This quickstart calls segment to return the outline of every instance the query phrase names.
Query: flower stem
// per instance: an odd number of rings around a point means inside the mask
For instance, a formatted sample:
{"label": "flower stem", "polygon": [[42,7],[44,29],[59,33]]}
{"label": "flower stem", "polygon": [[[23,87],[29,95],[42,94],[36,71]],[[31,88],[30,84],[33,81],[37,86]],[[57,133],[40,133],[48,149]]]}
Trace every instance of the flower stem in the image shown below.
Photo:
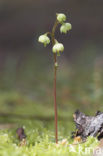
{"label": "flower stem", "polygon": [[[55,118],[55,135],[56,143],[58,143],[58,122],[57,113],[57,109],[56,96],[56,77],[57,73],[57,69],[54,65],[54,104]],[[55,57],[55,56],[54,55],[54,57]]]}
{"label": "flower stem", "polygon": [[[57,71],[57,67],[55,65],[57,62],[56,53],[54,53],[54,104],[55,118],[55,140],[57,144],[58,142],[58,122],[57,113],[57,109],[56,96],[56,81]],[[55,31],[58,24],[58,21],[56,20],[53,27],[51,35],[52,43],[53,46],[55,43]]]}

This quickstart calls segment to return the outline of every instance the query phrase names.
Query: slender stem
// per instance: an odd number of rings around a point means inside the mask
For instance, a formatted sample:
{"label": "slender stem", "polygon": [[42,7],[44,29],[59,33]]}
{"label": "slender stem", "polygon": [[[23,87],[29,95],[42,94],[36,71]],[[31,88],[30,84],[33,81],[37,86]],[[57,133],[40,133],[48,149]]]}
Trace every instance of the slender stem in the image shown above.
{"label": "slender stem", "polygon": [[57,109],[56,96],[56,76],[57,70],[55,66],[54,69],[54,103],[55,117],[55,135],[56,143],[58,143],[58,122],[57,113]]}
{"label": "slender stem", "polygon": [[[56,79],[57,71],[57,67],[55,65],[56,61],[57,63],[56,53],[54,53],[54,104],[55,118],[55,139],[57,144],[58,142],[58,122],[57,113],[57,109],[56,96]],[[55,31],[58,24],[58,23],[57,19],[56,22],[54,24],[51,35],[52,43],[53,46],[55,43]]]}

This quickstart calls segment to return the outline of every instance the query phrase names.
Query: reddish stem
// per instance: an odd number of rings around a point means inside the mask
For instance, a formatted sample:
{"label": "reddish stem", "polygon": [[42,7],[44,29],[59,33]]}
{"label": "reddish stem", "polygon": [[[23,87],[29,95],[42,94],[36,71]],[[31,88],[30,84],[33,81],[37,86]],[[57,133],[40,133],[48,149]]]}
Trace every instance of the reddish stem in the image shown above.
{"label": "reddish stem", "polygon": [[[55,66],[56,62],[56,53],[54,53],[54,104],[55,118],[55,139],[57,144],[58,142],[58,122],[57,113],[57,109],[56,96],[56,79],[57,71],[57,67]],[[53,27],[51,35],[52,41],[52,45],[56,44],[55,43],[55,31],[58,24],[58,23],[57,19]]]}
{"label": "reddish stem", "polygon": [[[58,143],[58,122],[57,113],[57,109],[56,96],[56,76],[57,70],[55,66],[54,67],[54,104],[55,118],[55,135],[56,143]],[[55,57],[55,61],[56,60],[56,56],[53,57]],[[54,62],[56,63],[56,61]]]}

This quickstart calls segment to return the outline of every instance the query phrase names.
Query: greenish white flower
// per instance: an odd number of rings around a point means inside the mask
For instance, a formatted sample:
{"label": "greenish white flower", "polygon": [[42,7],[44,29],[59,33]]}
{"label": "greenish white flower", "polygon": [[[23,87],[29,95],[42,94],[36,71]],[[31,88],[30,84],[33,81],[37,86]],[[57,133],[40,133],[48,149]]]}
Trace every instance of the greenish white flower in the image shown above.
{"label": "greenish white flower", "polygon": [[53,53],[57,53],[58,55],[59,52],[63,52],[64,51],[64,47],[62,43],[56,43],[53,47],[52,49]]}
{"label": "greenish white flower", "polygon": [[50,40],[48,36],[46,35],[48,34],[42,34],[44,35],[40,35],[38,39],[38,42],[40,42],[44,44],[44,46],[45,46],[50,43]]}
{"label": "greenish white flower", "polygon": [[57,20],[60,22],[58,23],[62,23],[66,21],[66,15],[62,13],[58,13],[60,14],[57,14]]}
{"label": "greenish white flower", "polygon": [[63,23],[60,28],[60,32],[62,33],[66,33],[64,34],[68,33],[66,32],[72,29],[72,25],[69,23]]}

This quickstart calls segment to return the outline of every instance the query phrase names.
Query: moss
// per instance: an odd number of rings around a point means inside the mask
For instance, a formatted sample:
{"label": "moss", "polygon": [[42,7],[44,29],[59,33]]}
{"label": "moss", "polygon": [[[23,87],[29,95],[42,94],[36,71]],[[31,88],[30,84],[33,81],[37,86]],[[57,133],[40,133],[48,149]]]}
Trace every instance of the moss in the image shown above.
{"label": "moss", "polygon": [[29,120],[26,122],[24,121],[19,121],[19,124],[22,125],[22,122],[26,123],[23,126],[25,130],[26,136],[27,134],[26,142],[26,146],[20,146],[20,143],[16,135],[16,127],[15,129],[5,130],[1,130],[0,133],[0,155],[5,156],[54,156],[61,156],[59,155],[65,156],[69,155],[73,156],[82,155],[85,150],[89,150],[89,148],[91,153],[96,146],[97,146],[98,142],[96,138],[89,137],[87,141],[87,142],[81,144],[75,145],[71,144],[73,143],[73,140],[70,139],[70,130],[71,132],[70,128],[69,130],[70,124],[63,123],[59,122],[59,142],[63,140],[63,138],[66,138],[67,140],[66,144],[63,144],[59,143],[59,145],[56,145],[55,143],[53,127],[53,122],[49,122],[44,123],[39,121],[29,121]]}

